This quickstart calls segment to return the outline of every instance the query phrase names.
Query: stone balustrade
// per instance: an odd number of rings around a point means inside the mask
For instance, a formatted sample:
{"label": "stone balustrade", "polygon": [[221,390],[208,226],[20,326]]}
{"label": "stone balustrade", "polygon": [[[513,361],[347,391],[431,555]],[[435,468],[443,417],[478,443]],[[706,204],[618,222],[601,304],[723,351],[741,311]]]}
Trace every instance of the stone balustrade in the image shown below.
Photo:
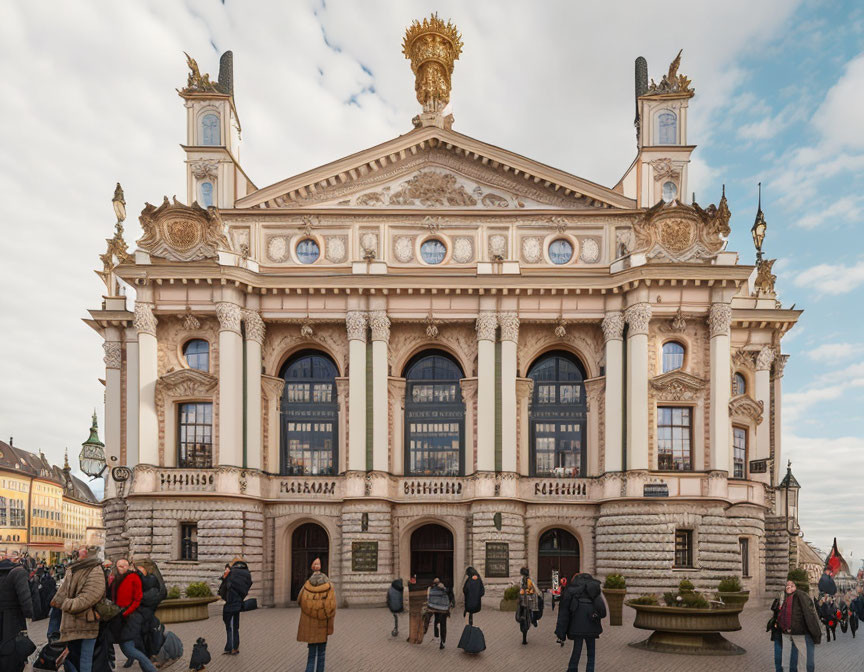
{"label": "stone balustrade", "polygon": [[214,470],[202,469],[189,470],[185,469],[174,469],[170,470],[161,470],[158,474],[158,492],[216,492],[216,476]]}

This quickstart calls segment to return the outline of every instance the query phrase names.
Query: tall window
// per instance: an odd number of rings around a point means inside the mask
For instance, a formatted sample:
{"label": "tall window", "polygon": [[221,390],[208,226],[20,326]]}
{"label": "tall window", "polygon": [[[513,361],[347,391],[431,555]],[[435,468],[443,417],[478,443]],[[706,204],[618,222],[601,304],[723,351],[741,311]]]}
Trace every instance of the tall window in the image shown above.
{"label": "tall window", "polygon": [[662,145],[666,145],[677,144],[677,116],[672,112],[666,111],[658,114],[658,137],[657,144]]}
{"label": "tall window", "polygon": [[7,526],[8,523],[7,506],[6,498],[1,496],[0,497],[0,526]]}
{"label": "tall window", "polygon": [[11,527],[26,527],[26,511],[23,500],[12,499],[10,502],[10,512],[9,514]]}
{"label": "tall window", "polygon": [[215,114],[205,114],[201,121],[201,144],[208,146],[217,146],[221,144],[219,124],[219,117]]}
{"label": "tall window", "polygon": [[209,372],[209,343],[205,340],[199,339],[195,339],[187,342],[184,346],[183,353],[189,368]]}
{"label": "tall window", "polygon": [[675,547],[674,566],[677,568],[693,568],[693,535],[692,530],[687,530],[679,529],[675,531]]}
{"label": "tall window", "polygon": [[554,351],[542,356],[532,364],[527,376],[534,381],[533,398],[529,416],[532,455],[531,465],[534,476],[558,475],[577,476],[584,475],[586,462],[585,430],[587,415],[584,385],[585,372],[580,362],[570,352]]}
{"label": "tall window", "polygon": [[184,468],[212,468],[212,403],[193,402],[179,404],[178,409],[179,422],[178,427],[178,466]]}
{"label": "tall window", "polygon": [[746,478],[747,442],[747,428],[733,426],[733,478]]}
{"label": "tall window", "polygon": [[212,182],[207,181],[200,184],[201,200],[201,205],[206,208],[213,205],[213,186]]}
{"label": "tall window", "polygon": [[692,470],[691,448],[691,429],[692,409],[688,407],[658,407],[658,466],[659,470],[680,471],[687,471]]}
{"label": "tall window", "polygon": [[455,476],[462,474],[462,464],[465,410],[459,381],[464,376],[461,368],[450,356],[438,350],[419,354],[405,368],[405,377],[407,382],[405,407],[406,447],[406,473],[416,476]]}
{"label": "tall window", "polygon": [[749,538],[739,538],[739,545],[741,557],[741,561],[742,577],[750,577],[749,560]]}
{"label": "tall window", "polygon": [[280,472],[284,475],[331,475],[336,473],[338,468],[337,453],[338,405],[335,382],[338,373],[335,363],[324,354],[316,351],[303,351],[291,359],[284,367],[281,376],[285,381],[281,404]]}
{"label": "tall window", "polygon": [[666,373],[683,367],[684,361],[685,347],[680,343],[675,341],[671,341],[664,344],[662,350],[662,372]]}
{"label": "tall window", "polygon": [[741,395],[746,393],[746,381],[743,375],[736,372],[733,377],[732,392],[733,396]]}
{"label": "tall window", "polygon": [[181,523],[181,530],[180,559],[188,561],[198,561],[197,523]]}

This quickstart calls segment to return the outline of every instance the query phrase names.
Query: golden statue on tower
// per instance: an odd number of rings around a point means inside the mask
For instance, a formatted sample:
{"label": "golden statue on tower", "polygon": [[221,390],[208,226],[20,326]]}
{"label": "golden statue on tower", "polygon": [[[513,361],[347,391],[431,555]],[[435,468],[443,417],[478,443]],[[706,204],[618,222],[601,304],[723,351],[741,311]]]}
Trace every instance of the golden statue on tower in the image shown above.
{"label": "golden statue on tower", "polygon": [[417,99],[423,107],[424,114],[421,119],[426,116],[439,116],[450,100],[451,80],[455,60],[459,58],[463,45],[458,29],[449,22],[445,23],[434,13],[429,19],[425,19],[421,22],[415,20],[407,30],[403,42],[403,52],[406,58],[410,59],[415,78],[415,88]]}

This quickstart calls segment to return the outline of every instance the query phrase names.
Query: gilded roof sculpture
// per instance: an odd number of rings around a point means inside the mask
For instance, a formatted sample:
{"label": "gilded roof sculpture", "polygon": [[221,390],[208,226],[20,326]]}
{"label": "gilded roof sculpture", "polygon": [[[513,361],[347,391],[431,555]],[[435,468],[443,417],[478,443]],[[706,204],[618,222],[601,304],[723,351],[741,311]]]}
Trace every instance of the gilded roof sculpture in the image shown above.
{"label": "gilded roof sculpture", "polygon": [[678,74],[678,70],[680,66],[683,50],[682,48],[670,65],[668,71],[662,78],[660,82],[656,83],[652,77],[647,92],[643,95],[667,94],[671,93],[680,94],[688,94],[691,96],[695,93],[694,89],[690,87],[691,81],[688,77],[682,74]]}
{"label": "gilded roof sculpture", "polygon": [[415,90],[417,98],[426,113],[440,113],[450,101],[451,79],[455,61],[459,58],[463,45],[458,29],[449,21],[445,24],[435,13],[428,19],[424,18],[422,22],[415,20],[407,30],[403,42],[403,54],[410,60],[415,77]]}

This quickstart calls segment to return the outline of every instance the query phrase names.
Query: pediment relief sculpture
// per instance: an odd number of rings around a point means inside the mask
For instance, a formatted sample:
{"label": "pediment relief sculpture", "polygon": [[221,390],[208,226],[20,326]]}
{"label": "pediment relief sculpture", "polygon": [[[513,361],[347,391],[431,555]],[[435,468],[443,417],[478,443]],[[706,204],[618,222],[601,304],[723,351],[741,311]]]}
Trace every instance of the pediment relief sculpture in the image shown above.
{"label": "pediment relief sculpture", "polygon": [[694,400],[702,396],[707,385],[705,380],[680,370],[675,370],[655,377],[650,380],[650,385],[658,400],[669,401]]}
{"label": "pediment relief sculpture", "polygon": [[232,250],[226,234],[226,228],[215,208],[203,209],[194,201],[191,207],[178,202],[175,197],[172,204],[166,196],[159,208],[147,203],[139,218],[144,235],[137,241],[138,246],[152,256],[175,261],[192,261],[216,258],[219,250]]}
{"label": "pediment relief sculpture", "polygon": [[764,410],[764,402],[755,400],[747,394],[742,394],[732,398],[729,403],[729,411],[730,417],[736,418],[743,418],[753,420],[757,425],[762,422]]}
{"label": "pediment relief sculpture", "polygon": [[156,391],[174,397],[194,397],[211,395],[216,389],[218,385],[218,377],[196,369],[180,369],[162,375],[156,382]]}

